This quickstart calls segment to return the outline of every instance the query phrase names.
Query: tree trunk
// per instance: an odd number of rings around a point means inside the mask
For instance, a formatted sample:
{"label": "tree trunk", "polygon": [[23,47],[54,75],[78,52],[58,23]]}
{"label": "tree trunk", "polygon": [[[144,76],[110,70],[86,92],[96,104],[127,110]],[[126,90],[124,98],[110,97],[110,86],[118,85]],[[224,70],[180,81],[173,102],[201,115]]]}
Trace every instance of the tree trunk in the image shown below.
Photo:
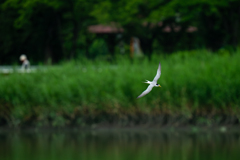
{"label": "tree trunk", "polygon": [[48,43],[47,45],[46,43],[45,54],[45,64],[51,65],[52,63],[52,53],[51,48]]}
{"label": "tree trunk", "polygon": [[[233,30],[233,42],[235,47],[240,47],[239,39],[240,33],[239,35],[240,31],[239,33],[240,26],[239,23],[239,19],[234,19]],[[240,7],[236,7],[238,8],[238,14],[236,15],[240,15]]]}
{"label": "tree trunk", "polygon": [[52,50],[50,44],[51,39],[52,35],[52,29],[50,26],[48,30],[47,37],[45,47],[45,63],[48,64],[52,64]]}
{"label": "tree trunk", "polygon": [[115,54],[115,50],[113,49],[115,49],[116,41],[116,35],[114,34],[109,34],[107,38],[108,49],[110,53],[112,58],[114,58]]}
{"label": "tree trunk", "polygon": [[72,43],[72,47],[70,57],[70,59],[73,59],[76,55],[77,46],[78,34],[79,26],[77,21],[75,20],[73,20],[73,28],[72,32],[73,34]]}

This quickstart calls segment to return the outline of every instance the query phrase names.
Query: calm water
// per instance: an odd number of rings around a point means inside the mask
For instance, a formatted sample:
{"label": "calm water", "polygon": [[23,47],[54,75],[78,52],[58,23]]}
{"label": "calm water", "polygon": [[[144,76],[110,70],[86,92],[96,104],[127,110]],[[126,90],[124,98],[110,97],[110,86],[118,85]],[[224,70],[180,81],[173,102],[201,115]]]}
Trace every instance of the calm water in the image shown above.
{"label": "calm water", "polygon": [[166,160],[191,160],[195,159],[200,160],[205,160],[209,159],[214,160],[224,160],[228,159],[235,160],[240,160],[240,133],[203,132],[197,133],[172,131],[170,132],[157,131],[141,130],[123,130],[119,131],[99,130],[95,131],[56,131],[52,132],[48,131],[32,132],[0,132],[0,160],[70,160],[84,159],[95,160],[141,160],[153,160],[157,159]]}

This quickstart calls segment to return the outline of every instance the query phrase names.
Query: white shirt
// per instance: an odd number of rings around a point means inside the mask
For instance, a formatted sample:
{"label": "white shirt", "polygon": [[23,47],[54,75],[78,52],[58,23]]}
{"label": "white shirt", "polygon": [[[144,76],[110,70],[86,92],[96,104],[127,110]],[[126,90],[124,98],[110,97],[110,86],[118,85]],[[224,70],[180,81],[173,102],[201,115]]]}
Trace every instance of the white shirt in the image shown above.
{"label": "white shirt", "polygon": [[23,61],[21,69],[26,70],[30,68],[30,63],[27,59]]}

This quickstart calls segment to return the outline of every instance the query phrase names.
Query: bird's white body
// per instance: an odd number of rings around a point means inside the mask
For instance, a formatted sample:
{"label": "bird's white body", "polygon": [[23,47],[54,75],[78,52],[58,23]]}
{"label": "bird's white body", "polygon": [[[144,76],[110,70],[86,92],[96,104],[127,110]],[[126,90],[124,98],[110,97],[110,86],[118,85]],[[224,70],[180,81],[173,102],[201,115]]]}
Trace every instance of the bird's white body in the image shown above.
{"label": "bird's white body", "polygon": [[156,76],[154,77],[153,81],[150,81],[146,80],[146,82],[143,82],[149,84],[148,88],[137,97],[138,98],[142,97],[149,93],[152,89],[154,87],[161,87],[158,83],[157,85],[157,80],[160,78],[161,74],[161,65],[159,62],[159,64]]}

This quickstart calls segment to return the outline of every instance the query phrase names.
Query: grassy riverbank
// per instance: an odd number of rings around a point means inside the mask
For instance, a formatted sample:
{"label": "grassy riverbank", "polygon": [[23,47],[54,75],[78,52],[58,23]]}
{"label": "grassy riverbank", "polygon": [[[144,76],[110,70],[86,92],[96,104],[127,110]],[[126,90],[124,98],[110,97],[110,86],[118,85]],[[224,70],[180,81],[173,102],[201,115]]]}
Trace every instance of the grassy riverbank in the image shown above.
{"label": "grassy riverbank", "polygon": [[[147,59],[136,61],[133,63],[121,56],[113,65],[106,62],[96,62],[81,60],[43,69],[33,73],[25,74],[15,73],[8,75],[0,75],[0,124],[5,125],[17,126],[26,125],[51,126],[64,126],[68,124],[81,125],[98,123],[99,122],[111,122],[117,123],[118,119],[123,119],[124,123],[128,123],[129,115],[137,120],[148,119],[161,114],[168,115],[183,115],[189,118],[194,118],[194,114],[209,115],[216,116],[221,113],[227,116],[233,115],[237,119],[240,103],[240,67],[239,63],[240,55],[240,51],[231,55],[227,54],[214,54],[204,50],[200,51],[182,52],[166,56],[153,55],[151,63]],[[142,91],[146,89],[147,84],[142,83],[145,79],[152,80],[155,75],[160,60],[162,67],[162,74],[158,82],[162,87],[153,89],[149,94],[139,99],[135,99]]]}

